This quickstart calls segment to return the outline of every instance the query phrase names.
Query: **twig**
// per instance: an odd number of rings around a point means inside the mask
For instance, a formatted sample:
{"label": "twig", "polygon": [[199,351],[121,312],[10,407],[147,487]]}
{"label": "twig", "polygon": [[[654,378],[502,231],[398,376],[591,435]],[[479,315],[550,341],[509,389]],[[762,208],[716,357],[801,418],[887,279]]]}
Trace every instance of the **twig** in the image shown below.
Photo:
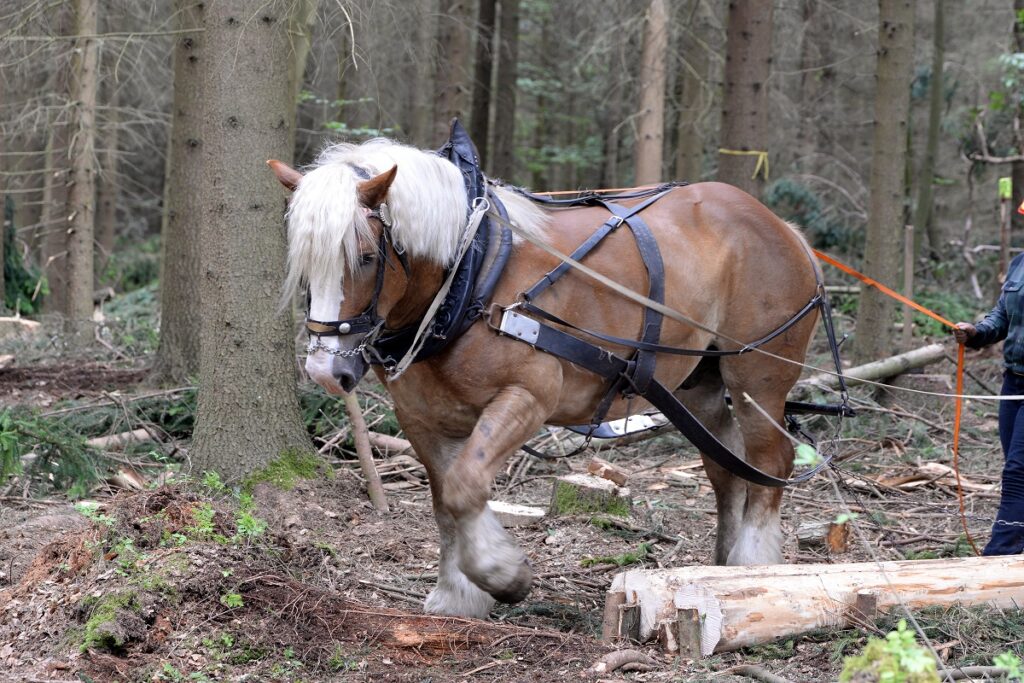
{"label": "twig", "polygon": [[345,397],[346,407],[352,427],[357,454],[361,467],[363,475],[367,482],[367,492],[374,509],[379,512],[389,512],[389,508],[379,474],[376,470],[371,451],[367,427],[355,393],[350,391]]}
{"label": "twig", "polygon": [[961,680],[970,678],[997,679],[1008,674],[1008,670],[1002,667],[992,666],[970,666],[951,669],[948,668],[940,672],[943,681],[950,681]]}
{"label": "twig", "polygon": [[729,668],[721,673],[747,677],[767,683],[791,683],[790,679],[774,674],[761,666],[748,664]]}

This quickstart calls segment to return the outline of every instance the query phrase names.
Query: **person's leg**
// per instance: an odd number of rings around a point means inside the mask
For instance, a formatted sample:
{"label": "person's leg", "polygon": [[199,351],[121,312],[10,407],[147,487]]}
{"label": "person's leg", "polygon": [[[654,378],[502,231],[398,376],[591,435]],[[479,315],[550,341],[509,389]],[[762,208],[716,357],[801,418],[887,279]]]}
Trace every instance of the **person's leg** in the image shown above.
{"label": "person's leg", "polygon": [[[1024,410],[1022,401],[1001,401],[999,412],[999,431],[1005,459],[1002,477],[1002,491],[1000,505],[989,542],[984,551],[983,555],[1001,555],[1018,554],[1024,551]],[[1008,372],[1003,385],[1002,395],[1024,395],[1024,379]]]}

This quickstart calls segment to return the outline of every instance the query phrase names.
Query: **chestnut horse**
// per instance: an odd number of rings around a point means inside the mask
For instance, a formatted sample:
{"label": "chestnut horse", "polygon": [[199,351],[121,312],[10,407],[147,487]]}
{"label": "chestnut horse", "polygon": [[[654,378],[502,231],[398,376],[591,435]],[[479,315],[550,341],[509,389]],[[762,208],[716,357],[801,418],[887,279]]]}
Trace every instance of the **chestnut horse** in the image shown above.
{"label": "chestnut horse", "polygon": [[[490,484],[510,456],[544,425],[586,425],[608,389],[605,379],[515,339],[499,335],[481,318],[439,354],[413,364],[393,382],[378,365],[375,370],[393,397],[397,419],[428,473],[440,538],[439,578],[424,607],[431,613],[485,617],[495,601],[516,602],[526,597],[533,577],[528,560],[487,507]],[[457,256],[469,209],[461,171],[441,156],[384,140],[328,148],[305,175],[279,162],[270,162],[281,183],[294,190],[288,213],[289,253],[286,298],[307,285],[310,320],[339,321],[360,316],[374,299],[386,330],[413,326],[423,317]],[[801,235],[751,196],[727,184],[702,183],[675,188],[641,212],[665,257],[665,303],[707,329],[665,319],[660,343],[695,349],[736,349],[735,340],[756,340],[777,329],[816,294],[818,267]],[[793,448],[780,429],[786,396],[798,378],[803,360],[817,320],[816,310],[760,348],[774,355],[752,353],[714,359],[660,354],[655,374],[726,446],[766,473],[785,478],[792,470]],[[718,522],[715,561],[720,564],[781,563],[780,489],[749,484],[704,458],[717,500]],[[639,338],[643,307],[571,270],[539,298],[548,311],[579,326],[619,337]],[[569,254],[609,217],[603,208],[546,209],[515,192],[492,186],[517,230]],[[338,336],[312,337],[305,367],[310,377],[332,395],[352,391],[368,368],[364,329]],[[615,230],[586,257],[587,265],[641,295],[649,286],[644,264],[629,230]],[[491,301],[506,307],[560,261],[527,240],[517,239]],[[606,417],[615,420],[647,406],[640,400],[618,397]],[[726,406],[726,391],[737,398],[746,394],[772,417],[770,421],[745,400]],[[609,351],[628,355],[632,350],[605,344]]]}

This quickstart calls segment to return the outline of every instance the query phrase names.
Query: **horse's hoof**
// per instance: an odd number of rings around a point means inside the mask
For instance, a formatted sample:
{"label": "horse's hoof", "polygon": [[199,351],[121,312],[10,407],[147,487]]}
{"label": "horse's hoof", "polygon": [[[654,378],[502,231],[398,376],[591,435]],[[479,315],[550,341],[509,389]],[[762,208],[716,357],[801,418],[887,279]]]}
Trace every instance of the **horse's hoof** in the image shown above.
{"label": "horse's hoof", "polygon": [[497,601],[508,604],[514,604],[522,601],[529,595],[532,585],[533,572],[526,560],[521,565],[515,577],[505,586],[501,589],[489,593]]}

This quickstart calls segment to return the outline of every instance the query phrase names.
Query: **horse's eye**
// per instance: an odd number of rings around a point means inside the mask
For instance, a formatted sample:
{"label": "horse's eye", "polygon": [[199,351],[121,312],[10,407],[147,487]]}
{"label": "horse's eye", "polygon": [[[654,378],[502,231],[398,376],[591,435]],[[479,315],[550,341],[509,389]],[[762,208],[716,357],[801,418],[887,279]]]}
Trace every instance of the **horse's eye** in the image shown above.
{"label": "horse's eye", "polygon": [[368,265],[374,261],[376,256],[375,252],[367,252],[360,255],[359,261],[359,265],[362,266]]}

